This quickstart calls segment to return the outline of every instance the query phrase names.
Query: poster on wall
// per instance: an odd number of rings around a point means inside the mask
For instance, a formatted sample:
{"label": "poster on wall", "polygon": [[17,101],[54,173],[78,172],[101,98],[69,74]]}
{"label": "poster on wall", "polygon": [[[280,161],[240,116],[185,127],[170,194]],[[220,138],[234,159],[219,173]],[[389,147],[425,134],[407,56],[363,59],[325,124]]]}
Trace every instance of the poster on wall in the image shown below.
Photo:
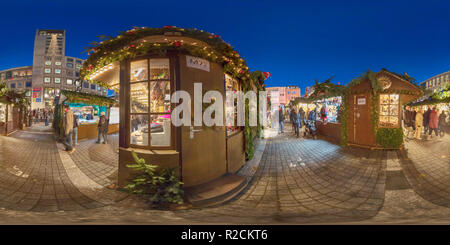
{"label": "poster on wall", "polygon": [[32,96],[33,102],[42,102],[42,88],[38,87],[39,88],[33,88]]}

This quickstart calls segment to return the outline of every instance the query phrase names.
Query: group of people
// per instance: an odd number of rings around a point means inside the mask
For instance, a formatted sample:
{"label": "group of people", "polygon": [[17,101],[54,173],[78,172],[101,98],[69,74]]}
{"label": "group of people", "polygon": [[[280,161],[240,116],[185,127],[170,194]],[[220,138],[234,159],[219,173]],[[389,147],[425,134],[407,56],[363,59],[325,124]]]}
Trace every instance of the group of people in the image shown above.
{"label": "group of people", "polygon": [[[78,145],[78,136],[79,116],[74,114],[69,108],[70,107],[66,105],[64,108],[64,137],[62,141],[65,147],[65,150],[69,152],[69,154],[73,153],[75,150],[74,146]],[[103,144],[107,144],[108,121],[106,117],[104,112],[101,112],[101,116],[100,116],[97,128],[98,134],[98,138],[96,142],[97,144],[101,144],[101,138],[103,138]]]}
{"label": "group of people", "polygon": [[436,106],[432,107],[428,106],[425,112],[421,108],[417,111],[408,107],[405,108],[403,118],[404,126],[406,129],[406,136],[408,137],[411,132],[416,139],[422,139],[422,131],[425,135],[426,139],[431,138],[434,131],[436,138],[440,134],[444,134],[444,128],[446,117],[445,111],[442,110],[440,114]]}
{"label": "group of people", "polygon": [[53,111],[54,110],[45,108],[46,109],[37,108],[39,109],[30,110],[28,113],[28,124],[31,126],[34,121],[35,124],[41,121],[44,121],[45,125],[45,126],[49,126],[51,120],[52,122],[53,118]]}
{"label": "group of people", "polygon": [[294,133],[298,136],[300,135],[300,131],[303,126],[304,126],[309,122],[314,123],[318,114],[317,108],[310,110],[307,113],[301,106],[298,110],[294,108],[291,108],[284,110],[280,105],[278,111],[279,133],[284,133],[284,123],[286,119],[286,117],[289,117],[290,122],[291,121]]}

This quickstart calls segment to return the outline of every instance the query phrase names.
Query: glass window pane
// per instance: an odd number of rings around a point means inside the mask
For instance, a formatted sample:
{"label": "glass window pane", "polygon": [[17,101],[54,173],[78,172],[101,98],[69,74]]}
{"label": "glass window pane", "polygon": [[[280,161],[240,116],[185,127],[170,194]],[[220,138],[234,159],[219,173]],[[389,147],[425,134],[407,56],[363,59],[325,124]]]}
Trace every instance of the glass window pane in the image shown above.
{"label": "glass window pane", "polygon": [[152,80],[161,79],[168,79],[170,78],[169,65],[169,59],[150,59],[150,77]]}
{"label": "glass window pane", "polygon": [[151,145],[154,146],[170,146],[171,140],[171,125],[170,114],[165,114],[163,115],[153,115],[151,116],[152,120],[151,125]]}
{"label": "glass window pane", "polygon": [[159,81],[157,82],[152,82],[150,83],[151,89],[151,112],[155,112],[159,113],[166,112],[170,112],[170,82],[168,81]]}
{"label": "glass window pane", "polygon": [[129,143],[136,145],[148,146],[148,115],[131,115],[131,136],[130,138],[131,142]]}
{"label": "glass window pane", "polygon": [[148,84],[149,83],[145,82],[143,83],[139,83],[131,84],[130,89],[130,99],[131,113],[147,113],[149,105],[148,104]]}
{"label": "glass window pane", "polygon": [[148,80],[148,65],[147,60],[140,60],[142,61],[137,61],[131,62],[130,76],[130,81],[132,82]]}

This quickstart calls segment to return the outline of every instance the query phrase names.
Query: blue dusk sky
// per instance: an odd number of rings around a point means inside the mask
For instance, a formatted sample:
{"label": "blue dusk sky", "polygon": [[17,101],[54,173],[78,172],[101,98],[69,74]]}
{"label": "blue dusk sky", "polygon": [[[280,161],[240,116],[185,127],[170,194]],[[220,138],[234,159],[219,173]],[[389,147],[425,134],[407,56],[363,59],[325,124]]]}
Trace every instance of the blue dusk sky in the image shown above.
{"label": "blue dusk sky", "polygon": [[91,41],[98,41],[98,35],[117,35],[119,31],[127,30],[135,26],[161,27],[167,25],[189,28],[197,28],[217,34],[232,45],[246,60],[251,70],[259,70],[271,72],[272,76],[266,82],[268,86],[298,85],[304,92],[304,87],[312,85],[316,77],[320,82],[335,74],[333,82],[345,84],[369,69],[377,71],[383,68],[400,73],[406,72],[420,82],[434,75],[450,70],[450,1],[444,0],[413,1],[415,0],[305,1],[234,0],[210,1],[153,1],[149,0],[141,1],[82,1],[18,0],[2,2],[0,50],[0,70],[19,66],[32,65],[33,45],[36,29],[66,29],[66,55],[87,58],[82,52]]}

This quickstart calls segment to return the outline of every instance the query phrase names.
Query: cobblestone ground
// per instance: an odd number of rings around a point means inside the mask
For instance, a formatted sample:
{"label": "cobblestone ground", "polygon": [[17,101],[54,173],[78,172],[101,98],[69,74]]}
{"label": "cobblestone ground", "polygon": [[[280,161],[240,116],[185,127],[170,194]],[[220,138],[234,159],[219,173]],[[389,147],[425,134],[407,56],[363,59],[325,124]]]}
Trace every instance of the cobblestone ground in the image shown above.
{"label": "cobblestone ground", "polygon": [[406,151],[373,151],[356,148],[342,148],[324,140],[300,139],[294,138],[291,132],[265,139],[259,164],[251,167],[255,173],[247,188],[237,197],[227,203],[215,207],[174,211],[151,210],[138,198],[107,188],[117,180],[117,135],[110,137],[107,145],[95,144],[94,140],[82,141],[73,154],[68,155],[60,144],[55,143],[52,134],[41,129],[36,131],[15,133],[9,137],[0,137],[0,223],[74,224],[197,224],[211,223],[215,224],[232,223],[242,224],[293,223],[450,223],[450,188],[449,135],[441,141],[423,141],[411,140],[406,143]]}

